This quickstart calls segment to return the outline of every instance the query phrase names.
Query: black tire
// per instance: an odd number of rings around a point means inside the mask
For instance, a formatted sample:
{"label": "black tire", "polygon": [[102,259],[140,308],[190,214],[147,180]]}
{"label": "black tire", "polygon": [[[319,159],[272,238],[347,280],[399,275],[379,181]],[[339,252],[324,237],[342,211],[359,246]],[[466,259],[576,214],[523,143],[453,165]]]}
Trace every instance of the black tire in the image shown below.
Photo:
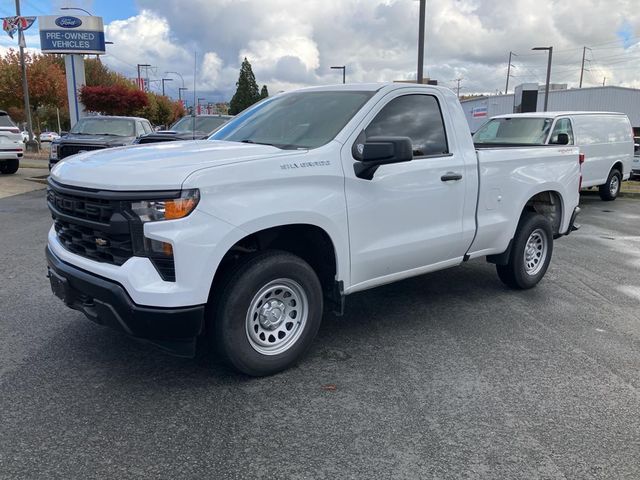
{"label": "black tire", "polygon": [[616,199],[620,191],[622,182],[622,175],[620,171],[616,169],[612,169],[609,173],[607,180],[605,184],[599,186],[599,195],[603,201],[612,201]]}
{"label": "black tire", "polygon": [[[551,260],[553,249],[553,234],[551,225],[548,219],[542,215],[531,212],[525,212],[522,216],[512,243],[512,247],[507,265],[497,265],[497,273],[502,282],[513,289],[528,289],[534,287],[544,276]],[[528,243],[534,232],[542,239],[546,248],[540,253],[539,260],[535,263],[536,254],[533,256],[530,265],[536,265],[528,270],[525,259],[525,252],[528,247]]]}
{"label": "black tire", "polygon": [[[213,295],[214,325],[209,330],[213,336],[212,343],[224,360],[239,371],[252,376],[264,376],[274,374],[291,366],[306,353],[318,331],[322,319],[323,297],[321,285],[315,272],[303,259],[289,253],[275,250],[262,252],[248,256],[223,280],[220,291]],[[269,310],[275,316],[257,315],[258,310],[263,313],[266,303],[279,302],[285,308]],[[280,323],[276,330],[268,330],[261,322],[280,317]],[[292,293],[299,296],[300,302],[291,306],[283,304],[289,300],[284,297],[288,292],[290,301]],[[257,295],[266,288],[274,289],[271,298]],[[275,348],[285,344],[284,350],[267,353],[257,350]],[[277,285],[283,285],[289,290],[278,294]],[[273,336],[274,345],[261,346],[258,342],[270,342]],[[303,311],[305,302],[307,309],[306,317]],[[293,322],[291,317],[298,306]],[[263,339],[258,336],[267,333]],[[270,332],[278,335],[278,340]],[[255,329],[255,335],[249,329]],[[289,330],[289,323],[294,324]]]}
{"label": "black tire", "polygon": [[1,162],[0,163],[0,173],[5,174],[13,174],[17,172],[19,168],[19,160],[17,159],[8,159],[10,160],[5,160]]}

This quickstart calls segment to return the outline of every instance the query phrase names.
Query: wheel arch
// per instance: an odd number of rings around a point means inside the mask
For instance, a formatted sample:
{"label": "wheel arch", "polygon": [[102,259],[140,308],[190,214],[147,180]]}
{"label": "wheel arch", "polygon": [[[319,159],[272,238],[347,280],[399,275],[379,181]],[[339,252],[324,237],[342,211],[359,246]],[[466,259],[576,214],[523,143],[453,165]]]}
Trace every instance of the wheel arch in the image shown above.
{"label": "wheel arch", "polygon": [[218,285],[223,282],[228,272],[232,271],[235,267],[247,254],[268,250],[279,250],[291,253],[305,260],[313,269],[319,277],[325,297],[329,300],[339,302],[342,295],[345,259],[340,257],[339,250],[335,240],[326,229],[314,223],[298,222],[276,224],[253,230],[249,233],[246,228],[242,228],[243,236],[239,236],[227,249],[217,266],[211,282],[209,299],[211,299]]}
{"label": "wheel arch", "polygon": [[514,239],[521,221],[526,212],[531,212],[538,213],[549,219],[552,226],[552,230],[554,238],[561,235],[560,230],[565,221],[565,216],[564,199],[559,191],[552,189],[541,189],[541,190],[531,194],[520,210],[520,214],[511,234],[509,243],[506,249],[503,253],[486,256],[488,262],[499,265],[506,265],[509,259]]}
{"label": "wheel arch", "polygon": [[613,164],[608,173],[607,174],[607,179],[608,177],[612,170],[618,170],[624,177],[624,165],[622,161],[620,160],[616,160]]}
{"label": "wheel arch", "polygon": [[531,195],[522,208],[518,221],[519,222],[525,212],[536,212],[546,217],[551,223],[554,236],[560,235],[560,231],[565,219],[565,214],[564,201],[561,193],[556,190],[551,189],[543,190]]}

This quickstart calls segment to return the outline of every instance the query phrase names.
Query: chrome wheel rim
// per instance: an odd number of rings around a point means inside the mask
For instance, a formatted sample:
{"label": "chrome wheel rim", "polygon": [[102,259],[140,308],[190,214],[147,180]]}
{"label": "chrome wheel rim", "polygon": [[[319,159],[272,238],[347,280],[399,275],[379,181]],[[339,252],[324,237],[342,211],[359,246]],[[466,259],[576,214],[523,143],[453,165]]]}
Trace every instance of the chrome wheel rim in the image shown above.
{"label": "chrome wheel rim", "polygon": [[610,185],[610,192],[611,196],[615,196],[617,195],[620,184],[618,177],[614,175],[611,180]]}
{"label": "chrome wheel rim", "polygon": [[285,352],[295,344],[304,330],[308,317],[308,303],[307,296],[303,288],[296,282],[290,279],[278,279],[270,282],[262,287],[252,299],[248,310],[245,323],[247,339],[254,350],[264,355],[277,355]]}
{"label": "chrome wheel rim", "polygon": [[535,275],[540,272],[544,264],[547,254],[547,235],[542,229],[535,229],[530,235],[525,245],[524,256],[524,260],[525,270],[528,275]]}

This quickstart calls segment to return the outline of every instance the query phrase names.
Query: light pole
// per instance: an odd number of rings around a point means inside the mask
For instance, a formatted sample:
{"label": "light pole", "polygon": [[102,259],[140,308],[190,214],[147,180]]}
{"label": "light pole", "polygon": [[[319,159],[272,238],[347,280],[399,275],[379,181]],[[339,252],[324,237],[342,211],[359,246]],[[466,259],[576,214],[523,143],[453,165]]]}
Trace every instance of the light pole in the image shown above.
{"label": "light pole", "polygon": [[61,10],[78,10],[82,11],[86,13],[90,16],[93,16],[90,12],[82,8],[78,7],[60,7]]}
{"label": "light pole", "polygon": [[[38,143],[35,141],[33,131],[32,117],[30,108],[29,91],[28,86],[26,65],[24,55],[24,32],[20,29],[18,30],[19,42],[19,47],[21,71],[23,92],[25,113],[29,138],[26,145],[27,147],[27,151],[38,151]],[[16,10],[16,16],[21,17],[20,4],[20,0],[15,0]]]}
{"label": "light pole", "polygon": [[179,100],[182,101],[182,91],[185,91],[189,89],[184,87],[179,87],[178,90],[179,96]]}
{"label": "light pole", "polygon": [[137,75],[138,85],[140,90],[144,90],[142,81],[141,77],[141,73],[140,68],[143,67],[147,68],[151,66],[150,64],[137,64]]}
{"label": "light pole", "polygon": [[512,62],[511,64],[512,56],[518,56],[515,53],[510,51],[509,54],[508,66],[505,90],[504,94],[507,95],[508,93],[509,80],[511,75],[510,76],[510,71],[512,67]]}
{"label": "light pole", "polygon": [[168,71],[164,73],[166,74],[164,75],[173,74],[174,74],[180,77],[181,79],[182,86],[184,89],[184,79],[182,75],[180,73],[172,71]]}
{"label": "light pole", "polygon": [[546,78],[545,93],[544,109],[542,110],[545,112],[547,111],[548,103],[549,92],[550,82],[550,74],[551,70],[552,58],[553,46],[547,47],[535,47],[531,50],[538,51],[548,51],[548,62]]}
{"label": "light pole", "polygon": [[418,54],[417,77],[417,83],[422,84],[423,82],[423,74],[424,52],[425,21],[426,11],[426,0],[420,0],[419,13],[419,21],[418,44]]}
{"label": "light pole", "polygon": [[165,82],[168,81],[173,81],[173,79],[169,78],[163,78],[161,79],[162,87],[162,96],[165,96]]}
{"label": "light pole", "polygon": [[346,66],[333,66],[329,68],[333,69],[342,70],[343,76],[343,84],[347,83],[346,82]]}

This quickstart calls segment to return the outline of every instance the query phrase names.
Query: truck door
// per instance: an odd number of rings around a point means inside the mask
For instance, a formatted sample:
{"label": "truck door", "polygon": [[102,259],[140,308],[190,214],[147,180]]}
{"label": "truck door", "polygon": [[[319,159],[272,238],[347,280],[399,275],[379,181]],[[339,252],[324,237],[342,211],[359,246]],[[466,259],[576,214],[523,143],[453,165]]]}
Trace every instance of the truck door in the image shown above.
{"label": "truck door", "polygon": [[[377,104],[343,148],[342,156],[346,180],[345,186],[350,240],[351,268],[351,287],[355,290],[394,280],[417,273],[416,269],[429,270],[429,266],[439,267],[460,262],[468,246],[463,237],[463,223],[465,196],[465,182],[473,180],[465,177],[464,157],[453,147],[455,135],[446,135],[451,126],[440,108],[445,103],[436,90],[433,94],[393,92]],[[367,136],[403,136],[411,138],[414,152],[413,161],[380,166],[371,180],[357,178],[353,166]]]}

